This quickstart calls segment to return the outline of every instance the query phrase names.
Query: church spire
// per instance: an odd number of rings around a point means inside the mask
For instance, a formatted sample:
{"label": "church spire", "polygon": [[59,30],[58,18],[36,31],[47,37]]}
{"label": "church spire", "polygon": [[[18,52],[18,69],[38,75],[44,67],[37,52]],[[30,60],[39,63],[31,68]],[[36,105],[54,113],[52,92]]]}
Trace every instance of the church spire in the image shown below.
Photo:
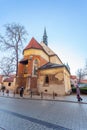
{"label": "church spire", "polygon": [[48,45],[47,38],[46,28],[44,28],[44,32],[43,39],[43,43],[45,43],[45,45]]}

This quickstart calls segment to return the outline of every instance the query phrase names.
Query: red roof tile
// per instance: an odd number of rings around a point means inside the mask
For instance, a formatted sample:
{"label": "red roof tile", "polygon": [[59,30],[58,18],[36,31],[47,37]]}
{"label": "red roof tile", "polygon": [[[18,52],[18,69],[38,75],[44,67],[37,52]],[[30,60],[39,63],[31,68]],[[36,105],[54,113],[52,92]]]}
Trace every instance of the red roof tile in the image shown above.
{"label": "red roof tile", "polygon": [[14,78],[15,77],[11,77],[4,79],[4,82],[13,82]]}
{"label": "red roof tile", "polygon": [[87,80],[85,79],[81,80],[80,79],[80,83],[86,83],[87,85]]}
{"label": "red roof tile", "polygon": [[73,79],[77,79],[77,76],[73,75],[71,75],[70,78]]}
{"label": "red roof tile", "polygon": [[39,49],[43,49],[41,45],[33,38],[32,38],[29,43],[25,48],[24,50],[32,48]]}

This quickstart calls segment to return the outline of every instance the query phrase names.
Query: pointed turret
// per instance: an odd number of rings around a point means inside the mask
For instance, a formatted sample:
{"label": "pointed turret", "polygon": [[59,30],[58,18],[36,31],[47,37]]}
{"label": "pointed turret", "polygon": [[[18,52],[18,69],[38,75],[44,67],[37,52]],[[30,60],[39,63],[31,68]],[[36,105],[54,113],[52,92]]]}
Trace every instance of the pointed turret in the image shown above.
{"label": "pointed turret", "polygon": [[46,28],[44,28],[44,32],[43,39],[43,43],[45,43],[45,45],[48,45],[47,38]]}

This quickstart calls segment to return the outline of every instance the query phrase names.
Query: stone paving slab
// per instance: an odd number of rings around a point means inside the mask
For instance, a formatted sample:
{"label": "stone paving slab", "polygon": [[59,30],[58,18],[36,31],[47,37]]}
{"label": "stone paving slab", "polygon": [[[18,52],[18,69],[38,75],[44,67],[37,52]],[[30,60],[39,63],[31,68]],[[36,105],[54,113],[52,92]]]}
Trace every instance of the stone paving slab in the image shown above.
{"label": "stone paving slab", "polygon": [[[57,125],[57,130],[59,126],[59,130],[65,129],[80,130],[87,130],[87,105],[78,103],[56,101],[40,100],[27,100],[20,98],[6,98],[0,97],[0,118],[0,126],[3,128],[9,128],[5,130],[55,130]],[[48,127],[50,124],[50,128]]]}
{"label": "stone paving slab", "polygon": [[0,127],[0,130],[6,130],[4,128]]}
{"label": "stone paving slab", "polygon": [[34,118],[28,116],[24,116],[24,115],[9,111],[4,109],[0,109],[0,126],[2,126],[0,129],[3,130],[71,130],[69,129],[64,127],[51,123],[44,121]]}

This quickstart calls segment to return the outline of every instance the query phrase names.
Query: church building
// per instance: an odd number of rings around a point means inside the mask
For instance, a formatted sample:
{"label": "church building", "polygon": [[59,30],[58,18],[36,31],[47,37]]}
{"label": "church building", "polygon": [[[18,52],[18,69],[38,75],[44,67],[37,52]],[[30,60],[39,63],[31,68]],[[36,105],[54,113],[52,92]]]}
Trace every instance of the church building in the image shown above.
{"label": "church building", "polygon": [[47,94],[51,94],[55,93],[57,95],[63,95],[70,94],[71,89],[70,80],[70,72],[67,66],[64,65],[61,60],[48,46],[47,36],[46,29],[44,29],[43,41],[40,43],[34,38],[31,39],[28,45],[24,48],[23,53],[23,59],[19,62],[18,71],[17,82],[18,86],[24,86],[25,88],[25,93],[29,90],[33,90],[31,91],[37,94],[42,92]]}

